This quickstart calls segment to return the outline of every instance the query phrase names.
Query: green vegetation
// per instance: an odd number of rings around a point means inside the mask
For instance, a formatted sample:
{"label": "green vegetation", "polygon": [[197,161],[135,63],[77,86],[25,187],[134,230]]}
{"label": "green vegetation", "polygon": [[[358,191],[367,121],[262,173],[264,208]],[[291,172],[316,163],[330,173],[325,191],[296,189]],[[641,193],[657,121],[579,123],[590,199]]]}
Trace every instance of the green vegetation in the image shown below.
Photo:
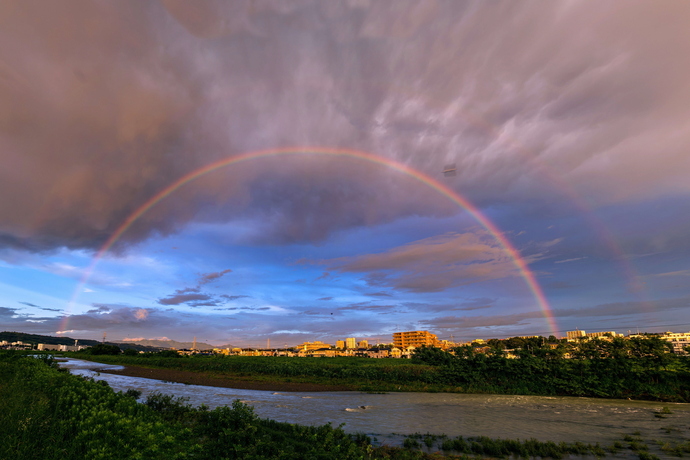
{"label": "green vegetation", "polygon": [[667,454],[678,457],[682,457],[686,454],[690,454],[690,441],[681,442],[674,444],[667,442],[660,442],[659,444],[662,451]]}
{"label": "green vegetation", "polygon": [[[205,407],[190,407],[184,399],[156,393],[149,395],[144,403],[136,402],[141,394],[135,390],[117,394],[104,382],[78,377],[58,368],[48,354],[35,359],[24,352],[0,352],[0,423],[4,427],[0,440],[0,458],[27,459],[195,459],[370,459],[512,458],[562,458],[569,455],[602,457],[626,450],[643,459],[657,459],[638,431],[607,447],[595,444],[493,439],[481,436],[451,438],[445,435],[417,434],[406,436],[402,449],[388,446],[373,447],[368,437],[362,434],[351,435],[331,426],[307,427],[257,418],[251,407],[236,401],[230,406],[210,410]],[[679,457],[690,453],[690,441],[679,439],[675,441],[652,441],[652,447],[665,454]],[[171,358],[181,362],[196,362],[195,358]],[[667,433],[677,428],[661,427]],[[659,412],[672,413],[664,407]],[[117,359],[123,356],[102,355]],[[402,369],[411,364],[398,364]],[[431,453],[435,449],[444,453]]]}
{"label": "green vegetation", "polygon": [[414,362],[436,365],[441,381],[452,382],[470,392],[507,394],[556,395],[641,399],[683,402],[690,402],[690,358],[673,354],[670,343],[656,337],[627,339],[591,340],[574,344],[562,343],[552,345],[544,342],[544,338],[524,339],[523,348],[514,350],[515,359],[508,359],[499,346],[480,354],[470,347],[457,348],[451,353],[435,348],[421,348],[416,351]]}
{"label": "green vegetation", "polygon": [[[136,356],[105,356],[98,359],[108,363],[190,371],[231,378],[261,381],[314,383],[345,386],[354,390],[374,392],[397,391],[436,391],[474,393],[577,396],[681,402],[690,402],[690,357],[672,354],[669,343],[657,337],[584,341],[574,344],[560,342],[551,344],[543,338],[489,341],[488,351],[480,352],[474,347],[458,347],[451,352],[431,347],[418,348],[413,359],[322,358],[251,357],[229,356],[200,356],[182,357],[160,353],[147,353]],[[522,347],[513,350],[514,358],[507,358],[505,344]],[[658,418],[666,417],[662,410]]]}
{"label": "green vegetation", "polygon": [[[623,442],[615,441],[611,446],[602,446],[598,443],[594,444],[589,444],[581,442],[565,442],[539,441],[535,439],[521,440],[497,439],[484,436],[468,437],[459,436],[454,438],[444,435],[422,434],[418,433],[406,436],[403,442],[403,447],[411,451],[429,451],[436,449],[445,453],[460,454],[477,458],[544,458],[559,459],[570,456],[589,458],[593,457],[600,458],[611,455],[621,454],[627,458],[625,451],[629,451],[641,460],[659,460],[658,456],[649,452],[649,448],[637,431],[630,435],[624,435]],[[655,441],[658,447],[659,453],[679,457],[690,452],[690,441],[680,441],[676,443],[665,441]]]}
{"label": "green vegetation", "polygon": [[406,449],[421,449],[423,444],[428,449],[435,446],[445,452],[461,453],[493,458],[506,458],[512,456],[524,458],[532,458],[537,457],[559,459],[569,455],[577,455],[581,456],[594,455],[598,457],[606,456],[607,452],[614,453],[615,449],[606,450],[598,444],[593,445],[579,442],[569,443],[542,442],[535,439],[523,440],[513,440],[495,439],[483,436],[475,437],[466,437],[460,436],[453,438],[441,435],[422,434],[414,434],[406,437],[403,444]]}
{"label": "green vegetation", "polygon": [[[111,345],[103,343],[100,343],[88,348],[84,352],[91,355],[119,355],[122,351],[119,347],[115,345]],[[127,356],[132,356],[128,349]],[[134,351],[135,355],[136,357],[136,351]]]}
{"label": "green vegetation", "polygon": [[192,408],[182,399],[159,394],[150,395],[144,404],[136,402],[137,393],[116,393],[104,382],[81,378],[57,369],[49,358],[37,359],[14,352],[0,352],[0,423],[4,429],[0,440],[0,458],[57,460],[88,459],[315,459],[329,460],[396,458],[405,459],[437,458],[428,454],[392,448],[373,448],[365,435],[348,435],[342,429],[329,426],[307,427],[257,418],[251,407],[236,401],[230,406],[210,410],[206,407]]}
{"label": "green vegetation", "polygon": [[[346,357],[324,358],[251,357],[235,356],[194,356],[182,357],[176,354],[170,356],[164,352],[143,354],[136,356],[99,356],[97,361],[112,364],[129,365],[165,369],[172,369],[204,373],[211,376],[225,376],[230,378],[247,380],[319,384],[345,386],[353,390],[381,392],[402,390],[409,391],[442,391],[446,386],[433,384],[438,374],[434,366],[421,365],[400,359],[377,359]],[[74,354],[74,356],[92,359],[86,354]]]}

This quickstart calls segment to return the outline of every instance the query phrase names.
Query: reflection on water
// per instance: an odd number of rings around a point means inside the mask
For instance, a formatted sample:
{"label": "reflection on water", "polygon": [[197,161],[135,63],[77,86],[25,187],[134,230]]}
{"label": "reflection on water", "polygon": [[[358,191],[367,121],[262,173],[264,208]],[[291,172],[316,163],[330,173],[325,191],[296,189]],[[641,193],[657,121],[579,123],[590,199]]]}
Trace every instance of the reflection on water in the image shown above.
{"label": "reflection on water", "polygon": [[[393,440],[390,434],[432,433],[453,436],[485,436],[508,439],[529,439],[610,444],[626,435],[638,431],[647,439],[679,441],[690,437],[690,404],[664,403],[583,398],[498,395],[479,395],[436,393],[405,393],[371,394],[352,392],[317,392],[313,393],[279,392],[222,388],[180,384],[150,379],[99,373],[93,369],[122,369],[122,367],[71,359],[60,365],[70,369],[72,373],[107,381],[115,391],[140,390],[144,399],[151,391],[189,398],[189,402],[194,405],[204,404],[210,408],[231,404],[235,398],[253,406],[258,416],[279,421],[309,425],[320,425],[330,422],[335,426],[345,423],[344,429],[349,432],[361,432],[378,437],[380,441]],[[665,406],[669,407],[673,413],[665,418],[655,417],[655,412]]]}

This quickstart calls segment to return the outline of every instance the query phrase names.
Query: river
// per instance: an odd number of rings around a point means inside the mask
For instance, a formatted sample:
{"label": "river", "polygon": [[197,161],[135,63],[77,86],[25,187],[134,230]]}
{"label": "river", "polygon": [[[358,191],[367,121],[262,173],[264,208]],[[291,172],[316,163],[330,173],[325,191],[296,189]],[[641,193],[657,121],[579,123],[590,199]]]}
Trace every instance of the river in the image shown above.
{"label": "river", "polygon": [[[123,367],[73,359],[59,363],[75,374],[107,381],[115,391],[140,390],[143,399],[153,391],[188,398],[191,405],[204,404],[210,408],[231,404],[236,398],[254,407],[257,416],[278,421],[308,425],[321,425],[329,422],[336,426],[343,424],[347,432],[363,432],[376,439],[377,443],[400,444],[401,434],[428,433],[452,436],[484,436],[507,439],[525,439],[534,438],[541,441],[599,443],[609,445],[637,432],[648,444],[656,441],[676,443],[690,441],[690,404],[566,397],[458,394],[444,393],[403,393],[371,394],[355,392],[278,392],[222,388],[181,384],[151,379],[121,376],[96,371]],[[655,414],[665,406],[673,413],[660,417]]]}

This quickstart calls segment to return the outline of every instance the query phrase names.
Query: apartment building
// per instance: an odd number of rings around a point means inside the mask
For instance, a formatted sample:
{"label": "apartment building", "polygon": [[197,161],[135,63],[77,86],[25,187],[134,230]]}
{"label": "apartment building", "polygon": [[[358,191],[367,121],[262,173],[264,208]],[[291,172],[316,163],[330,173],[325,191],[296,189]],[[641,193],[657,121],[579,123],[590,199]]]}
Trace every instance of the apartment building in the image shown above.
{"label": "apartment building", "polygon": [[393,341],[394,347],[401,349],[405,349],[409,347],[433,346],[440,347],[441,343],[438,339],[436,335],[426,331],[409,331],[405,332],[397,332],[393,334]]}
{"label": "apartment building", "polygon": [[575,331],[567,331],[566,333],[566,337],[568,341],[574,341],[582,337],[586,337],[586,331],[577,330]]}
{"label": "apartment building", "polygon": [[601,338],[606,339],[616,337],[623,337],[623,334],[620,334],[613,331],[607,331],[586,333],[585,331],[579,330],[574,331],[566,331],[566,337],[569,342],[573,342],[584,338],[587,340],[597,338]]}
{"label": "apartment building", "polygon": [[690,346],[690,332],[684,333],[673,333],[669,331],[661,335],[660,334],[660,338],[668,341],[672,343],[674,353],[679,354],[686,354],[685,347]]}

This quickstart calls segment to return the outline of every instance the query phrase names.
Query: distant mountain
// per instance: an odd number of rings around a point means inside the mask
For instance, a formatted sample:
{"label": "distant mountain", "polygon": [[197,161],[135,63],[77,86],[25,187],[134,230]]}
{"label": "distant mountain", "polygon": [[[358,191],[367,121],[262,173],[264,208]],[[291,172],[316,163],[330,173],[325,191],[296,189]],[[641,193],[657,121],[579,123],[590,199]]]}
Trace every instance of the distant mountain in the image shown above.
{"label": "distant mountain", "polygon": [[[189,349],[192,349],[193,345],[193,342],[180,342],[172,340],[157,340],[143,339],[145,340],[128,341],[123,343],[123,345],[134,344],[151,347],[162,348]],[[205,350],[214,348],[214,346],[201,342],[196,342],[197,349],[201,350]]]}
{"label": "distant mountain", "polygon": [[[116,345],[124,350],[130,348],[136,349],[138,351],[158,351],[171,348],[180,349],[191,349],[193,346],[193,342],[180,342],[172,340],[148,340],[143,340],[120,342],[106,342],[107,344]],[[0,333],[0,341],[16,342],[19,341],[26,343],[35,344],[41,343],[55,345],[74,345],[76,339],[68,337],[57,337],[6,331]],[[78,345],[93,346],[102,342],[97,340],[83,339],[78,339]],[[202,350],[207,350],[217,347],[201,342],[197,342],[197,349]],[[216,348],[232,348],[234,345],[224,345]]]}
{"label": "distant mountain", "polygon": [[[55,345],[74,345],[75,339],[67,337],[57,337],[47,336],[17,332],[11,332],[5,331],[0,333],[0,341],[15,342],[20,341],[24,343],[35,344],[41,343]],[[95,340],[79,339],[78,342],[81,345],[93,346],[101,342]]]}
{"label": "distant mountain", "polygon": [[[5,331],[0,333],[0,341],[15,342],[20,341],[24,343],[35,344],[41,343],[55,345],[75,345],[75,339],[68,337],[57,337],[23,333],[19,332],[11,332]],[[141,345],[134,343],[121,343],[105,342],[108,344],[117,346],[124,350],[130,348],[136,349],[138,351],[147,351],[145,352],[158,351],[166,347],[162,347]],[[93,346],[102,342],[97,340],[85,339],[78,339],[78,345]]]}

